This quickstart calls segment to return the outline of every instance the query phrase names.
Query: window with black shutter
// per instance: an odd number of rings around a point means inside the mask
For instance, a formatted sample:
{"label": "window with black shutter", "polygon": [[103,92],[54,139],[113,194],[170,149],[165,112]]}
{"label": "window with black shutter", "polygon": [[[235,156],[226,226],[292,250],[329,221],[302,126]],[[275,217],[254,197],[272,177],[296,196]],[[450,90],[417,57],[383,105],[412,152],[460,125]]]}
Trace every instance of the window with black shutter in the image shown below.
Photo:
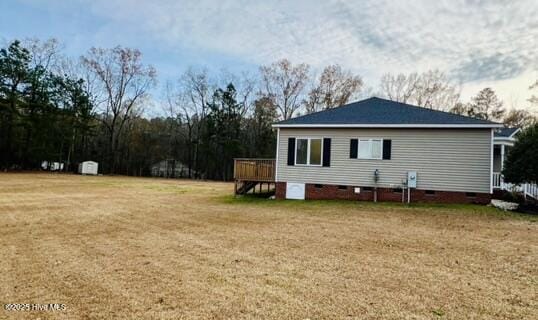
{"label": "window with black shutter", "polygon": [[331,153],[331,139],[329,138],[324,138],[323,141],[323,166],[326,167],[330,167]]}
{"label": "window with black shutter", "polygon": [[287,162],[288,166],[293,166],[295,163],[295,138],[289,138],[288,141],[288,157]]}
{"label": "window with black shutter", "polygon": [[390,160],[391,158],[391,150],[392,144],[391,140],[383,140],[383,155],[382,159],[386,160]]}
{"label": "window with black shutter", "polygon": [[288,165],[293,166],[330,166],[330,153],[331,139],[325,138],[295,137],[293,138],[289,138],[288,143]]}
{"label": "window with black shutter", "polygon": [[358,146],[358,139],[351,139],[350,142],[350,158],[354,158],[355,159],[357,158]]}

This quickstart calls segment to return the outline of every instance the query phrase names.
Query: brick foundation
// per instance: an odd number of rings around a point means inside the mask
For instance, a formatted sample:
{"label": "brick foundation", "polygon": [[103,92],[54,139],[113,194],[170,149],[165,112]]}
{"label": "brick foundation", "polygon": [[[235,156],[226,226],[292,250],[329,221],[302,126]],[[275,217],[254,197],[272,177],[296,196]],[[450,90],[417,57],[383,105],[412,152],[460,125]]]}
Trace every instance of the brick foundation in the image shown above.
{"label": "brick foundation", "polygon": [[[351,200],[374,201],[374,188],[361,187],[361,192],[357,194],[354,191],[355,186],[344,186],[321,184],[305,184],[305,198],[309,200],[327,200],[336,199]],[[491,199],[491,194],[487,193],[472,193],[445,191],[435,191],[430,195],[426,190],[412,189],[411,196],[411,202],[449,203],[465,203],[488,204]],[[401,202],[402,198],[401,190],[386,188],[377,188],[377,201]],[[276,182],[276,199],[285,199],[286,195],[286,182]],[[407,193],[405,193],[405,200],[407,200]]]}
{"label": "brick foundation", "polygon": [[492,196],[493,199],[500,199],[502,200],[509,192],[505,190],[498,189],[494,189]]}
{"label": "brick foundation", "polygon": [[285,199],[286,197],[286,182],[276,182],[275,185],[275,198],[278,199]]}

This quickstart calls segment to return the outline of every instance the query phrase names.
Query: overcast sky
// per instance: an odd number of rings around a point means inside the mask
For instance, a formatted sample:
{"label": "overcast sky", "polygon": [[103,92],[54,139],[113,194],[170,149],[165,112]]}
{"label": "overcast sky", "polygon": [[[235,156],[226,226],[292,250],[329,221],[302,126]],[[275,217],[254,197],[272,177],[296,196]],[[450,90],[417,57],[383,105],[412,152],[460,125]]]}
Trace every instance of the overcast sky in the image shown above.
{"label": "overcast sky", "polygon": [[381,74],[420,71],[437,68],[447,73],[462,86],[462,97],[464,101],[485,86],[493,87],[509,108],[514,104],[524,108],[531,93],[528,88],[538,77],[538,1],[478,0],[470,1],[385,1],[381,0],[345,1],[332,0],[316,1],[257,1],[197,0],[193,1],[167,0],[140,1],[130,0],[42,0],[1,0],[0,5],[0,39],[7,41],[17,38],[36,37],[43,39],[54,37],[63,42],[67,55],[78,56],[92,46],[110,47],[120,45],[139,48],[143,52],[145,61],[157,67],[161,84],[167,79],[176,78],[188,65],[202,65],[215,70],[225,68],[231,71],[256,70],[257,66],[286,57],[295,62],[305,62],[318,70],[325,65],[338,63],[361,75],[369,87],[377,88]]}

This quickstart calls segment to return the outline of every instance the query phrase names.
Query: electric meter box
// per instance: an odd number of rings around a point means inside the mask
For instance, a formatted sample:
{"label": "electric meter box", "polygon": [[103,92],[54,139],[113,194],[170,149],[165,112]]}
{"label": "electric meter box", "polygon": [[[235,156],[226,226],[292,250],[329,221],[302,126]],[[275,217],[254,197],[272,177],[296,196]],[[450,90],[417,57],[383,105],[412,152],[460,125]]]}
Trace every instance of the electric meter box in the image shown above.
{"label": "electric meter box", "polygon": [[408,177],[407,181],[409,189],[410,188],[416,188],[417,186],[417,172],[415,171],[409,171],[408,173]]}

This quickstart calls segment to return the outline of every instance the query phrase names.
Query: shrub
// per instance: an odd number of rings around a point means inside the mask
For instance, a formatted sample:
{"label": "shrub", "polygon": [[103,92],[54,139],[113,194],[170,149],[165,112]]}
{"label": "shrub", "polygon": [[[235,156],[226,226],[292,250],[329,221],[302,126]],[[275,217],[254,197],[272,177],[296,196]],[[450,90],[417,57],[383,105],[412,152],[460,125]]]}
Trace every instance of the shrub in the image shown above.
{"label": "shrub", "polygon": [[534,183],[538,182],[538,124],[528,127],[518,134],[516,142],[509,152],[502,171],[505,181],[517,184],[524,183]]}

